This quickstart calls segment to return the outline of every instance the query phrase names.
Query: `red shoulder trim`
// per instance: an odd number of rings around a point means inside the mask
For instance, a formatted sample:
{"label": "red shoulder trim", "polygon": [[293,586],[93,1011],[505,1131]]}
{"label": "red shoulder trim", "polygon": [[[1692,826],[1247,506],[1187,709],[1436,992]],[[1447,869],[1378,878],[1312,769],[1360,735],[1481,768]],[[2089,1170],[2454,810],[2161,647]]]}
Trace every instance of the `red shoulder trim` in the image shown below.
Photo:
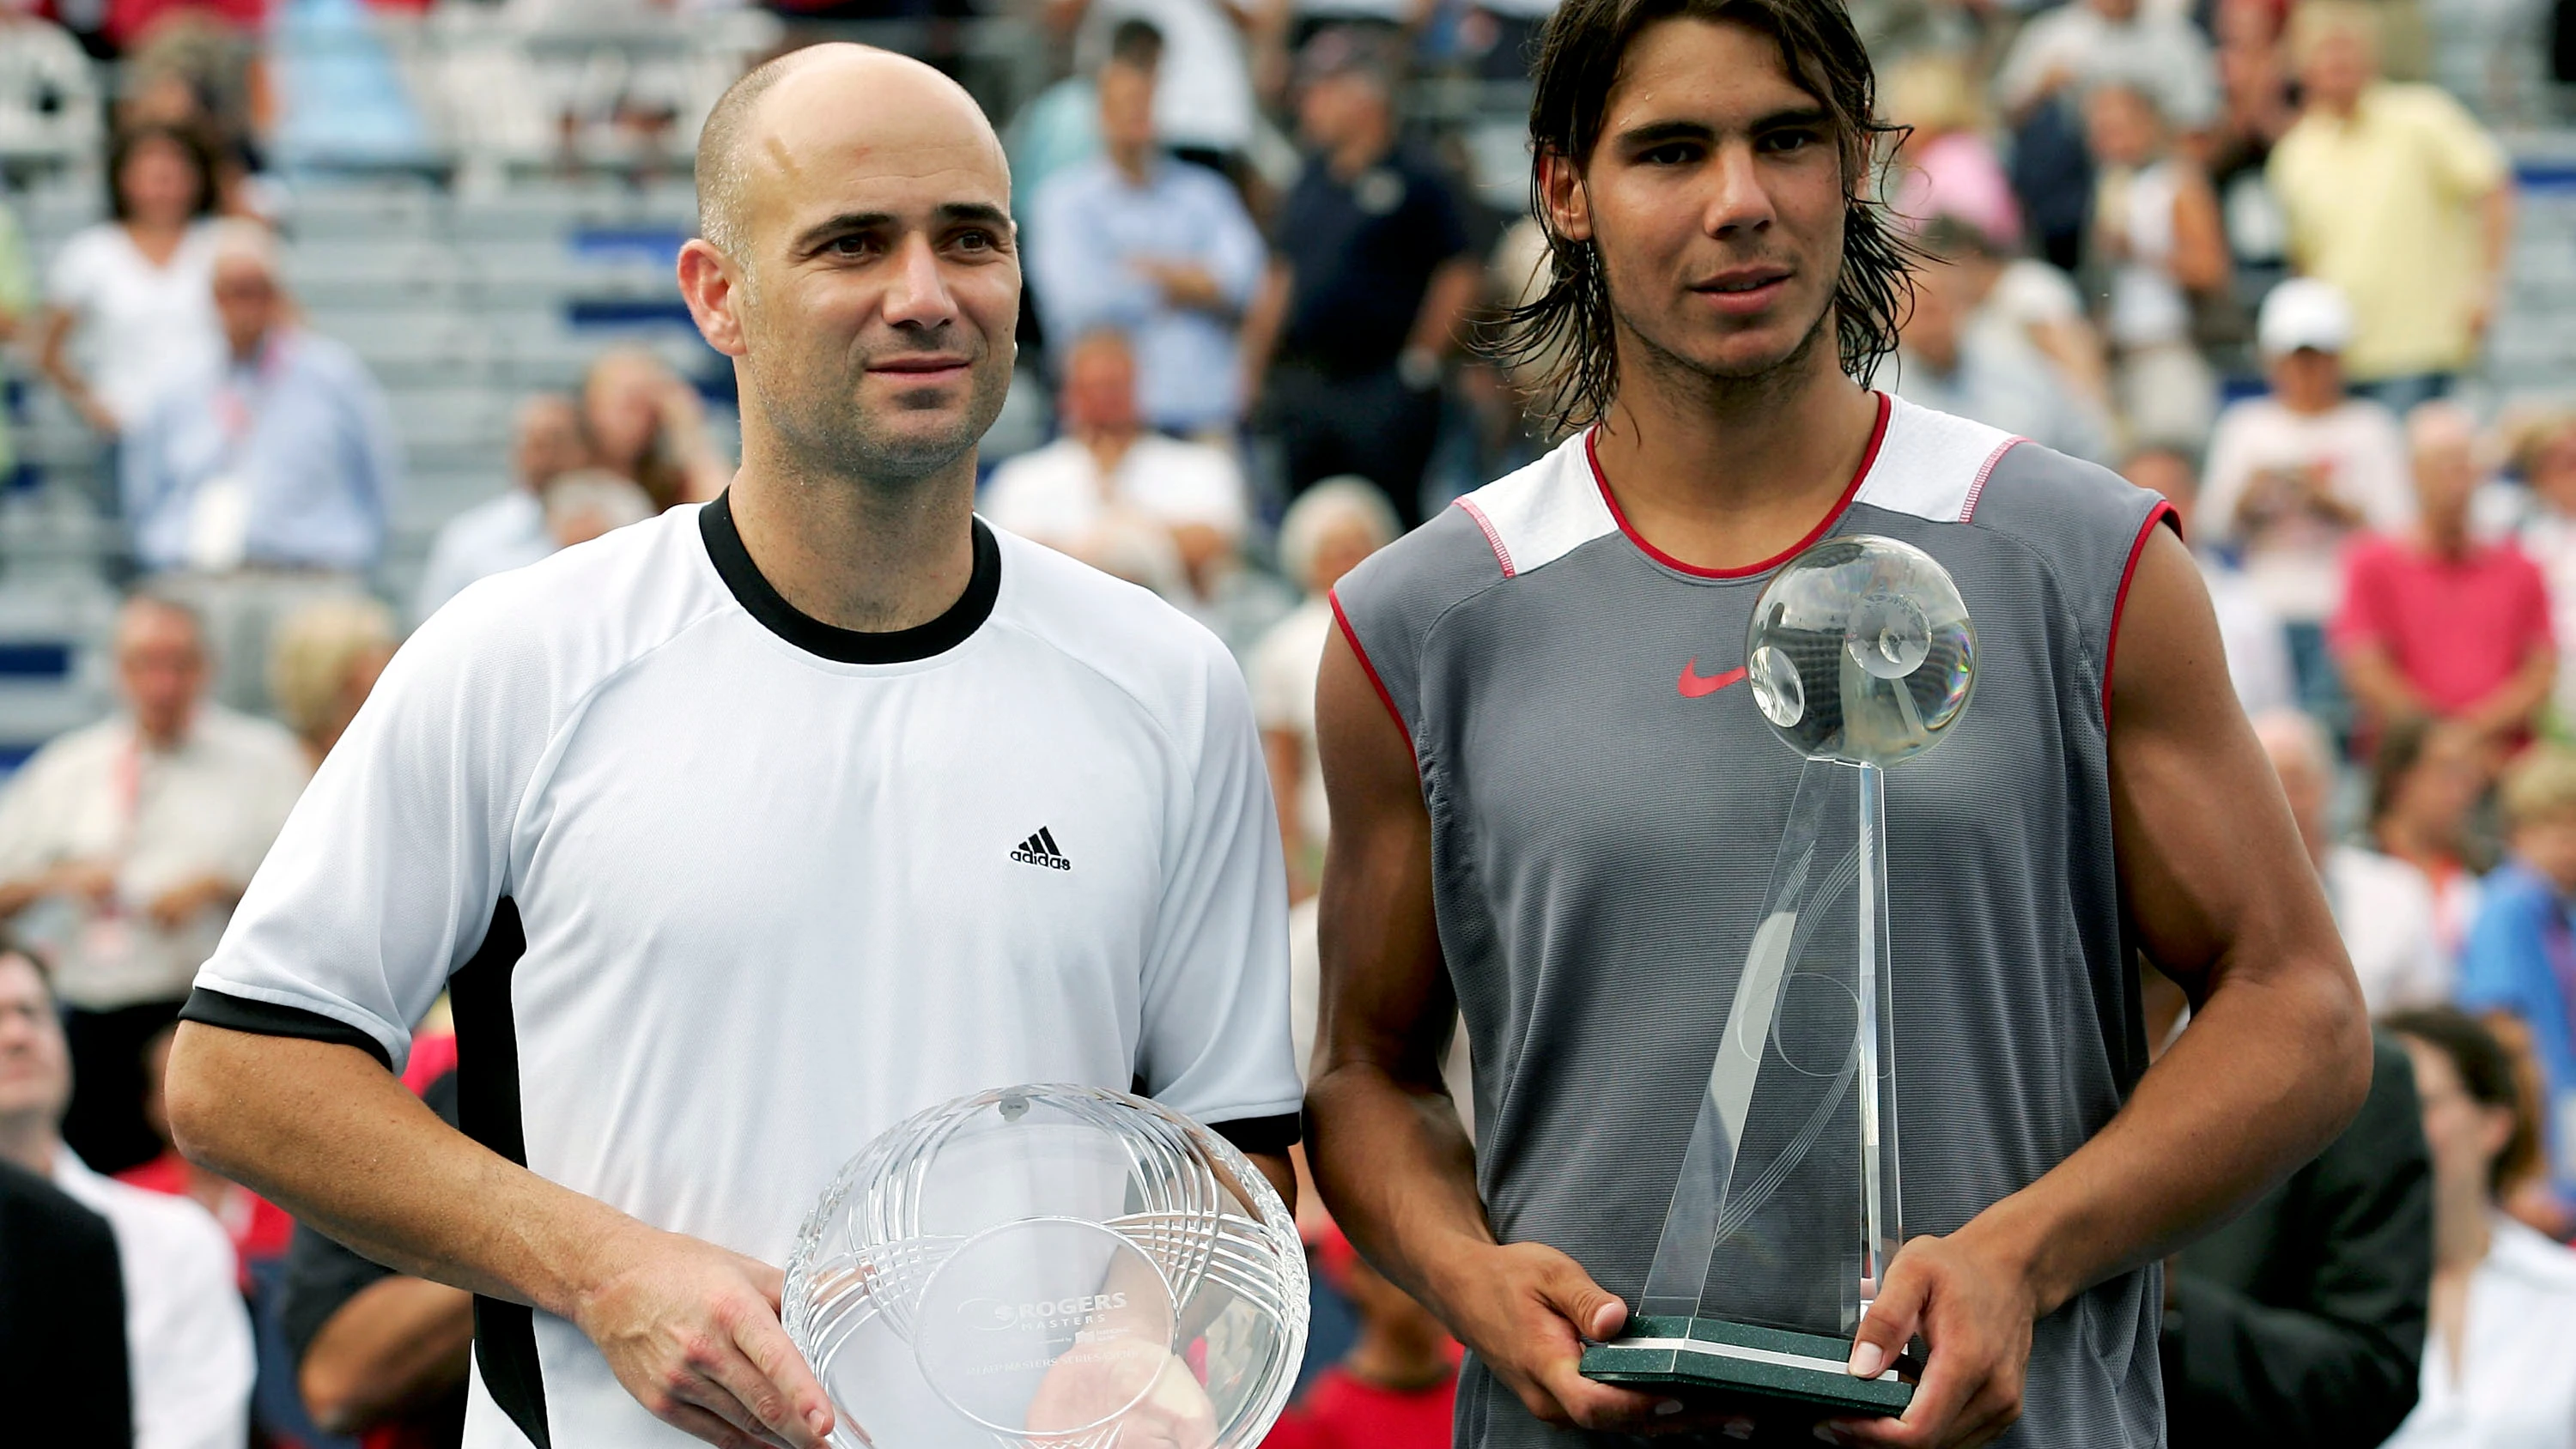
{"label": "red shoulder trim", "polygon": [[1368,679],[1406,743],[1409,755],[1414,757],[1418,768],[1418,757],[1409,728],[1369,657],[1341,605],[1336,591],[1328,591],[1328,599],[1338,628],[1360,663]]}
{"label": "red shoulder trim", "polygon": [[1470,516],[1482,531],[1498,561],[1504,578],[1509,579],[1516,576],[1516,569],[1504,541],[1486,513],[1470,498],[1461,496],[1454,504]]}
{"label": "red shoulder trim", "polygon": [[1585,454],[1600,492],[1618,527],[1639,549],[1664,566],[1694,577],[1717,579],[1742,578],[1770,571],[1822,539],[1848,510],[1866,480],[1885,437],[1892,408],[1888,393],[1877,394],[1878,413],[1864,453],[1839,500],[1805,537],[1773,557],[1743,567],[1728,569],[1709,569],[1690,565],[1658,549],[1631,525],[1605,478],[1597,457],[1597,428],[1585,435]]}
{"label": "red shoulder trim", "polygon": [[2141,525],[2130,549],[2117,592],[2104,658],[2102,692],[2103,716],[2106,734],[2109,726],[2113,668],[2121,623],[2130,589],[2148,539],[2159,524],[2170,527],[2180,536],[2179,519],[2171,503],[2159,498]]}

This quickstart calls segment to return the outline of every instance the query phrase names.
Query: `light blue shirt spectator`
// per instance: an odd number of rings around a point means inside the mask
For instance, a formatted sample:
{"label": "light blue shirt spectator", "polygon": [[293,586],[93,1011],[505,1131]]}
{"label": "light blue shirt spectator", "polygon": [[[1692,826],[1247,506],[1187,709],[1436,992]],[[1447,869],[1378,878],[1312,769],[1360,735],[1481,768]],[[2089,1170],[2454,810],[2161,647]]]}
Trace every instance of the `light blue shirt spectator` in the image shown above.
{"label": "light blue shirt spectator", "polygon": [[2483,884],[2481,906],[2465,948],[2457,996],[2463,1010],[2508,1012],[2526,1024],[2545,1085],[2543,1150],[2552,1189],[2561,1201],[2576,1204],[2576,1016],[2570,1016],[2570,988],[2576,988],[2576,922],[2550,881],[2517,860],[2498,868]]}
{"label": "light blue shirt spectator", "polygon": [[[1261,237],[1231,186],[1214,172],[1160,155],[1150,159],[1140,185],[1105,155],[1069,167],[1048,181],[1032,202],[1025,262],[1041,318],[1051,342],[1060,350],[1085,333],[1109,327],[1127,333],[1137,362],[1139,404],[1146,419],[1157,428],[1182,433],[1233,426],[1241,412],[1237,321],[1256,291],[1266,262]],[[1227,313],[1175,305],[1139,263],[1175,262],[1202,268],[1213,279]]]}
{"label": "light blue shirt spectator", "polygon": [[142,564],[153,572],[187,567],[219,571],[246,564],[356,571],[372,566],[381,549],[399,473],[399,449],[383,393],[353,351],[337,341],[296,328],[271,329],[247,362],[231,353],[181,372],[120,448],[124,508]]}

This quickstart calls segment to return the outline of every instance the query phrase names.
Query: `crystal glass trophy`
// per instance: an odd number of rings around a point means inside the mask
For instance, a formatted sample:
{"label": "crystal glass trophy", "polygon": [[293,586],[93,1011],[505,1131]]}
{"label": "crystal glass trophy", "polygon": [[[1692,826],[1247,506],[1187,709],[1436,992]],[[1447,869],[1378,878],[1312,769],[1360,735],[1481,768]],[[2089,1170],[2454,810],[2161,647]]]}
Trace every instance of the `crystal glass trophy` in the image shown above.
{"label": "crystal glass trophy", "polygon": [[1258,1443],[1285,1405],[1301,1360],[1309,1312],[1306,1267],[1293,1221],[1275,1190],[1241,1154],[1216,1134],[1147,1099],[1079,1085],[1031,1085],[978,1093],[923,1112],[884,1133],[840,1172],[804,1225],[788,1267],[782,1314],[789,1334],[815,1370],[840,1416],[832,1441],[845,1449],[952,1449],[979,1444],[1018,1449],[1231,1449]]}
{"label": "crystal glass trophy", "polygon": [[1882,773],[1936,745],[1964,712],[1974,679],[1975,633],[1953,579],[1925,552],[1895,540],[1866,535],[1829,538],[1781,568],[1757,602],[1747,641],[1747,675],[1757,706],[1782,739],[1806,757],[1754,936],[1735,981],[1717,1052],[1644,1292],[1620,1338],[1586,1350],[1581,1371],[1596,1380],[1644,1387],[1693,1388],[1859,1416],[1900,1413],[1913,1393],[1894,1368],[1868,1381],[1846,1371],[1853,1337],[1902,1238]]}

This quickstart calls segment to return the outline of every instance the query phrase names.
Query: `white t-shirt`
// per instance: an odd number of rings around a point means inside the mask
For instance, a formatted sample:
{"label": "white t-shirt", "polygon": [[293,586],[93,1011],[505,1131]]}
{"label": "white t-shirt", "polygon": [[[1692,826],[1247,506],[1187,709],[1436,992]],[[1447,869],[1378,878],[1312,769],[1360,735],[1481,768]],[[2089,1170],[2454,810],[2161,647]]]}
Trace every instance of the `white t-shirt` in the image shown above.
{"label": "white t-shirt", "polygon": [[148,1191],[98,1176],[65,1147],[54,1156],[53,1185],[107,1220],[117,1245],[124,1294],[136,1449],[241,1449],[246,1440],[255,1361],[251,1324],[237,1285],[234,1247],[221,1226],[195,1201]]}
{"label": "white t-shirt", "polygon": [[163,893],[211,873],[236,884],[249,880],[304,787],[309,770],[301,745],[282,727],[202,702],[185,739],[172,751],[143,744],[131,719],[121,715],[62,735],[37,752],[0,793],[0,880],[22,879],[67,862],[99,862],[117,871],[116,896],[101,907],[55,899],[34,905],[17,923],[21,934],[49,951],[57,967],[59,994],[67,1004],[95,1011],[182,997],[223,931],[227,913],[210,904],[172,929],[155,924],[143,910]]}
{"label": "white t-shirt", "polygon": [[2268,605],[2287,622],[2320,622],[2331,615],[2341,596],[2340,556],[2347,535],[2311,519],[2278,522],[2258,538],[2241,537],[2236,526],[2237,508],[2257,475],[2267,469],[2312,466],[2322,469],[2333,494],[2361,513],[2365,529],[2397,534],[2414,523],[2416,508],[2402,432],[2395,417],[2377,403],[2357,397],[2322,415],[2298,415],[2268,396],[2231,403],[2218,417],[2204,468],[2203,490],[2196,516],[2206,539],[2242,543],[2244,571]]}
{"label": "white t-shirt", "polygon": [[414,598],[414,622],[425,620],[469,584],[489,576],[525,566],[552,555],[559,547],[548,528],[542,503],[528,489],[514,486],[502,494],[453,516],[436,535]]}
{"label": "white t-shirt", "polygon": [[2354,846],[2338,845],[2329,852],[2324,873],[2330,902],[2370,1012],[2374,1017],[2395,1010],[2444,1004],[2449,1001],[2457,967],[2440,942],[2434,891],[2421,870],[2406,861]]}
{"label": "white t-shirt", "polygon": [[1164,525],[1205,524],[1232,538],[1242,536],[1248,515],[1244,481],[1235,460],[1218,448],[1147,432],[1134,441],[1105,481],[1091,450],[1070,436],[1002,463],[987,484],[981,511],[997,526],[1051,546],[1073,546],[1100,525],[1113,503]]}
{"label": "white t-shirt", "polygon": [[[1285,1147],[1302,1097],[1289,1040],[1284,875],[1260,747],[1241,675],[1216,639],[1153,596],[1009,534],[979,527],[974,583],[942,619],[895,635],[850,634],[796,613],[759,577],[720,502],[671,512],[468,588],[411,638],[325,764],[256,878],[187,1010],[191,1020],[365,1045],[397,1062],[441,989],[455,1005],[466,1130],[547,1177],[655,1224],[782,1264],[803,1218],[839,1166],[908,1114],[972,1091],[1028,1081],[1131,1086],[1262,1151]],[[523,1444],[500,1402],[530,1408],[510,1384],[536,1379],[556,1444],[681,1445],[695,1442],[647,1416],[573,1324],[524,1310],[487,1314],[464,1442],[476,1449]],[[475,1085],[515,1066],[516,1108],[478,1121]]]}
{"label": "white t-shirt", "polygon": [[2437,1333],[2429,1334],[2423,1349],[2417,1406],[2382,1449],[2576,1449],[2576,1254],[2500,1212],[2492,1217],[2490,1250],[2471,1276],[2459,1376],[2452,1374],[2452,1350]]}
{"label": "white t-shirt", "polygon": [[2244,712],[2250,717],[2296,706],[2296,691],[2286,637],[2280,620],[2238,570],[2202,556],[2201,571],[2219,627],[2229,675]]}
{"label": "white t-shirt", "polygon": [[155,266],[138,251],[122,225],[110,222],[84,228],[67,239],[55,257],[48,280],[46,301],[73,314],[72,353],[85,380],[120,421],[130,426],[142,418],[168,378],[180,369],[216,358],[223,345],[211,293],[215,229],[204,222],[191,227],[166,265]]}

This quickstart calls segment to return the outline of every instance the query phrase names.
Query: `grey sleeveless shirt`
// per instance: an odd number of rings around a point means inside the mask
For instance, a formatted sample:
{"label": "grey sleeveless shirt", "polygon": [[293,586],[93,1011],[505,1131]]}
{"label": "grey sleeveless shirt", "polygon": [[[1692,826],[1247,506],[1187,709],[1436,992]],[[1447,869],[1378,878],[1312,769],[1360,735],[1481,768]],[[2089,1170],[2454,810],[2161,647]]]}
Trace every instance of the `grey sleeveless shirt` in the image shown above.
{"label": "grey sleeveless shirt", "polygon": [[[1433,829],[1433,886],[1439,937],[1470,1039],[1480,1194],[1500,1239],[1553,1244],[1633,1305],[1641,1291],[1780,838],[1801,762],[1768,728],[1740,674],[1750,610],[1778,560],[1723,574],[1680,565],[1627,528],[1582,436],[1466,498],[1360,567],[1335,590],[1338,617],[1414,750]],[[2138,554],[2165,506],[2112,474],[1973,423],[1882,396],[1876,435],[1843,504],[1817,532],[1877,532],[1924,548],[1954,575],[1978,629],[1978,685],[1965,715],[1935,752],[1889,771],[1886,785],[1904,1228],[1945,1234],[2063,1161],[2119,1110],[2147,1062],[2113,851],[2104,711],[2114,628]],[[2037,1325],[2022,1420],[2003,1443],[2052,1449],[2129,1449],[2162,1443],[2157,1273],[2147,1269],[2100,1284]],[[1552,1449],[1611,1440],[1545,1426],[1472,1362],[1459,1396],[1457,1443],[1477,1449]]]}

